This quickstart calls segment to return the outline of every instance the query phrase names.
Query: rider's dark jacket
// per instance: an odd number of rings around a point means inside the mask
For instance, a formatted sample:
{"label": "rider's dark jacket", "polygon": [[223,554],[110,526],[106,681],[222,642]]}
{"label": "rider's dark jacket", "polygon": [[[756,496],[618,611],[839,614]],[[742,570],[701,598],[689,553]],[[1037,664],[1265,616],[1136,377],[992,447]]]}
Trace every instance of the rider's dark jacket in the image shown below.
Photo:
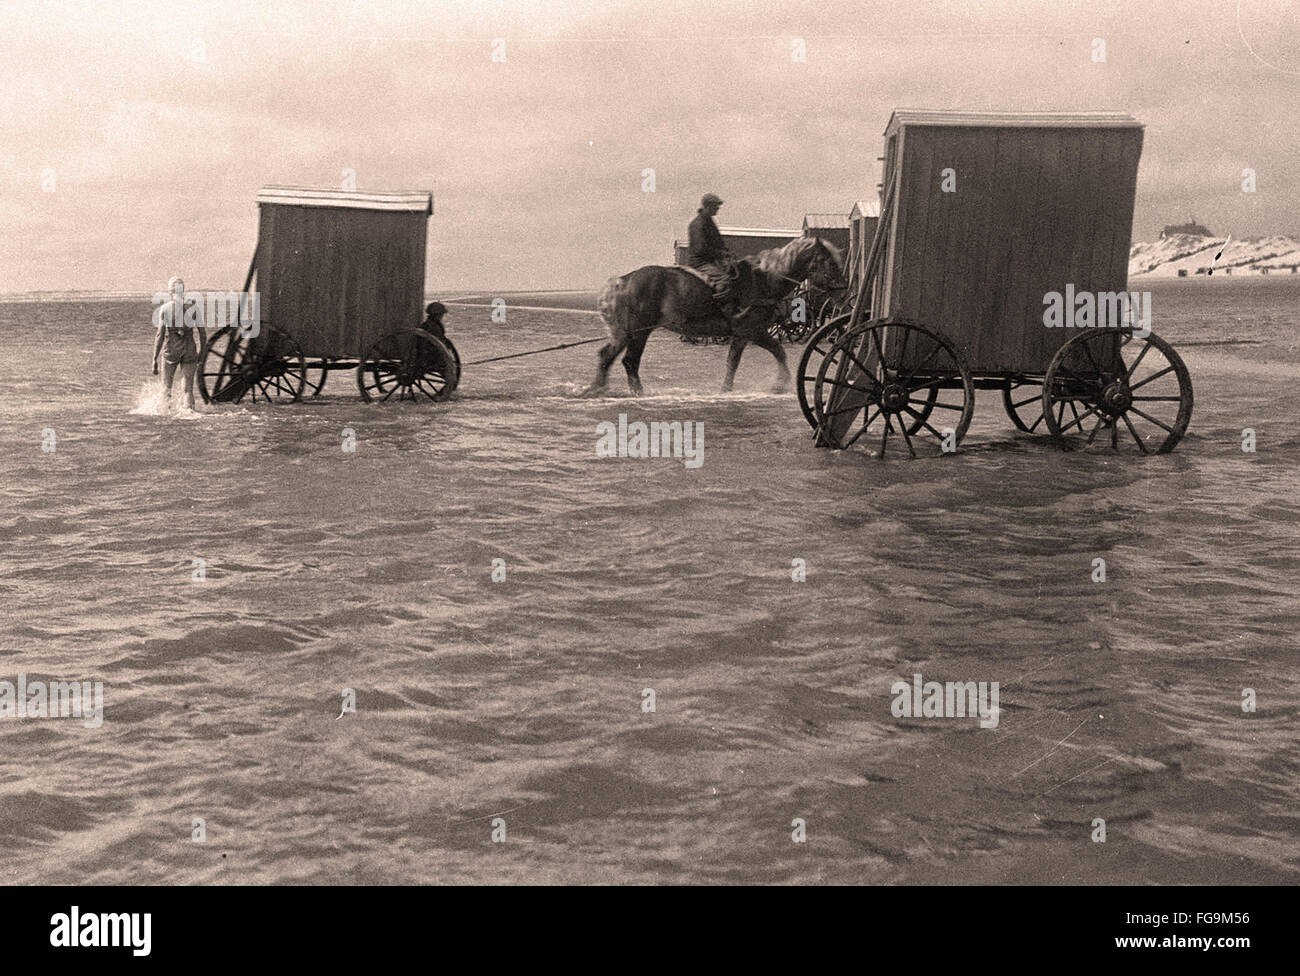
{"label": "rider's dark jacket", "polygon": [[689,240],[688,265],[699,269],[702,265],[716,263],[725,259],[727,255],[726,244],[712,217],[700,209],[689,225]]}

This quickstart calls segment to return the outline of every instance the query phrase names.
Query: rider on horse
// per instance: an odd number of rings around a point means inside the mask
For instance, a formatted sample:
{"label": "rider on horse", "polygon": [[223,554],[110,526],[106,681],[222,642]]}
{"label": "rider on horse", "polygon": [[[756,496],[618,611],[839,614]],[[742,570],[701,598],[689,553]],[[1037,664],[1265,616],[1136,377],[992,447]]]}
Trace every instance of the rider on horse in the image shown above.
{"label": "rider on horse", "polygon": [[699,210],[689,226],[689,239],[688,264],[705,275],[714,289],[715,300],[726,316],[734,318],[738,316],[731,287],[733,276],[730,267],[732,259],[725,242],[713,219],[724,201],[715,194],[707,192],[702,198]]}

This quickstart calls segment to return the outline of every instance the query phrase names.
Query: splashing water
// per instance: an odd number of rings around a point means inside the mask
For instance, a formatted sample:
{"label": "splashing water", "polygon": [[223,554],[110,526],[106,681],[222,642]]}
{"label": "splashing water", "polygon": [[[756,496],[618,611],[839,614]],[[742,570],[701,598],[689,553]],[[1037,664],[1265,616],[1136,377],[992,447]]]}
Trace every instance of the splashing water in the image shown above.
{"label": "splashing water", "polygon": [[183,394],[179,386],[174,386],[172,398],[170,402],[161,378],[151,378],[142,384],[137,394],[135,407],[129,412],[134,415],[153,416],[169,416],[179,419],[196,419],[202,416],[200,412],[188,408],[183,402]]}

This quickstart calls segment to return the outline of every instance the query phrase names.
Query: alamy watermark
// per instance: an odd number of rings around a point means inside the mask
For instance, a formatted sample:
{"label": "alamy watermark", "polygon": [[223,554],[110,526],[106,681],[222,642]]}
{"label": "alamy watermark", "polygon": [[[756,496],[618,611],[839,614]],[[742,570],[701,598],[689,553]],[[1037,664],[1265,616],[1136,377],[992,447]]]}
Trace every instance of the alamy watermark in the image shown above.
{"label": "alamy watermark", "polygon": [[133,956],[140,957],[151,955],[151,913],[82,913],[77,905],[73,905],[68,913],[56,913],[50,917],[51,930],[49,941],[52,947],[130,947]]}
{"label": "alamy watermark", "polygon": [[[187,291],[184,295],[184,303],[182,315],[184,326],[190,328],[205,327],[219,329],[228,326],[237,327],[242,338],[254,338],[260,334],[260,292],[193,292]],[[154,307],[152,321],[154,328],[165,327],[175,321],[176,300],[170,292],[160,291],[151,296]]]}
{"label": "alamy watermark", "polygon": [[613,421],[601,421],[596,427],[597,434],[596,455],[601,458],[653,458],[668,457],[683,459],[684,466],[689,469],[698,469],[704,461],[704,422],[653,421],[648,424],[641,421],[628,422],[627,414],[619,414],[617,426]]}
{"label": "alamy watermark", "polygon": [[1044,294],[1043,325],[1049,328],[1083,328],[1132,327],[1134,338],[1146,338],[1151,333],[1151,292],[1105,292],[1075,291],[1073,284],[1067,284],[1064,293],[1053,291]]}
{"label": "alamy watermark", "polygon": [[916,672],[910,685],[901,679],[891,685],[891,695],[895,696],[891,706],[892,715],[899,718],[953,718],[978,717],[980,728],[997,728],[1000,718],[998,682],[939,682],[935,681],[923,682],[922,675]]}
{"label": "alamy watermark", "polygon": [[102,725],[104,696],[102,681],[28,681],[27,674],[18,674],[16,683],[0,679],[0,719],[15,718],[83,718],[84,728],[97,728]]}

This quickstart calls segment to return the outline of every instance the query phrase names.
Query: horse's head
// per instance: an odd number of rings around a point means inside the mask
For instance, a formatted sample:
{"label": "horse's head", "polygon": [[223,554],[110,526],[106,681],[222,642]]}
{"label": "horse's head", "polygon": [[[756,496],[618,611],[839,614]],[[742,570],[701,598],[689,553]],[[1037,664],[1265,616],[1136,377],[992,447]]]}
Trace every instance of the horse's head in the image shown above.
{"label": "horse's head", "polygon": [[809,261],[805,276],[812,288],[821,291],[832,291],[846,288],[847,284],[843,272],[844,264],[843,255],[839,248],[820,238],[812,238],[816,243],[810,252]]}
{"label": "horse's head", "polygon": [[846,286],[843,276],[843,258],[838,248],[817,237],[797,237],[781,248],[761,252],[757,267],[768,275],[784,280],[784,284],[774,290],[786,294],[804,280],[808,280],[812,286],[821,290],[832,290]]}

